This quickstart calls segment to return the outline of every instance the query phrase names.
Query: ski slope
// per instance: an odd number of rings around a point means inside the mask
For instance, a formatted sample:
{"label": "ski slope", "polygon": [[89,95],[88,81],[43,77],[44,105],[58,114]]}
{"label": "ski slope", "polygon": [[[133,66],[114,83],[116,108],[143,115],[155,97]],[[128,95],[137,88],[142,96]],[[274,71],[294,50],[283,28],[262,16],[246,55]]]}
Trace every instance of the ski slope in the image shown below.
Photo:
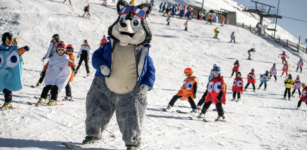
{"label": "ski slope", "polygon": [[[303,102],[301,110],[295,110],[298,100],[298,93],[289,101],[283,100],[284,87],[283,82],[285,78],[280,76],[282,72],[282,63],[278,55],[285,51],[290,57],[288,61],[292,77],[300,76],[302,83],[307,81],[305,64],[302,74],[295,72],[299,57],[303,57],[305,63],[307,60],[305,54],[291,52],[269,39],[254,34],[244,29],[229,25],[222,27],[218,24],[206,25],[204,21],[193,20],[189,22],[188,32],[184,31],[184,20],[172,18],[170,26],[166,26],[166,19],[157,10],[157,6],[161,3],[157,0],[152,15],[147,18],[153,35],[150,52],[156,69],[156,80],[154,88],[148,94],[148,107],[142,135],[144,142],[150,145],[147,149],[152,150],[174,150],[229,149],[233,150],[242,149],[305,149],[307,136],[306,118],[307,114],[307,107]],[[73,44],[77,53],[84,39],[88,39],[92,53],[98,48],[102,36],[107,33],[108,27],[116,20],[117,16],[115,5],[108,1],[108,7],[101,6],[102,0],[72,0],[73,5],[62,4],[63,0],[14,0],[10,1],[0,0],[0,33],[11,32],[19,39],[19,46],[29,45],[31,51],[24,54],[25,63],[23,73],[23,81],[24,87],[21,91],[13,92],[13,105],[21,109],[0,112],[0,149],[6,150],[43,149],[53,150],[62,149],[61,142],[74,143],[82,142],[85,136],[85,101],[87,92],[94,77],[95,70],[90,65],[91,77],[83,78],[86,74],[85,67],[80,67],[82,72],[77,75],[71,85],[75,102],[62,102],[65,106],[49,107],[35,107],[27,105],[26,102],[37,102],[33,97],[41,95],[42,87],[33,89],[29,86],[36,84],[43,66],[41,59],[46,52],[53,34],[58,33],[65,44]],[[187,119],[191,114],[181,114],[169,112],[162,112],[161,109],[166,107],[172,96],[176,94],[180,88],[185,77],[182,71],[188,67],[192,67],[199,82],[196,103],[200,99],[208,82],[208,75],[214,63],[220,66],[227,86],[227,101],[224,107],[226,120],[230,123],[206,123],[202,121]],[[276,62],[278,78],[277,82],[269,81],[267,90],[260,89],[253,93],[250,85],[249,89],[241,95],[242,102],[233,102],[231,89],[234,78],[230,78],[232,68],[235,60],[239,60],[241,65],[240,70],[243,76],[245,85],[247,81],[246,76],[254,67],[257,79],[256,85],[258,89],[260,75],[271,68]],[[93,149],[106,150],[125,149],[115,117],[113,117],[104,135],[106,137],[111,134],[117,135],[115,141],[94,145],[83,149]],[[173,109],[187,111],[191,110],[188,102],[178,100]],[[91,19],[82,18],[84,5],[90,4]],[[217,116],[217,112],[211,110],[216,107],[212,106],[206,114],[207,120],[214,120]],[[247,60],[247,50],[254,47],[257,51],[251,55],[253,60]],[[219,40],[213,38],[213,29],[218,26],[220,30]],[[230,43],[230,34],[235,30],[237,44]],[[59,99],[64,98],[65,92],[59,93]],[[3,104],[3,96],[1,92],[0,103]],[[143,1],[137,0],[138,4]]]}

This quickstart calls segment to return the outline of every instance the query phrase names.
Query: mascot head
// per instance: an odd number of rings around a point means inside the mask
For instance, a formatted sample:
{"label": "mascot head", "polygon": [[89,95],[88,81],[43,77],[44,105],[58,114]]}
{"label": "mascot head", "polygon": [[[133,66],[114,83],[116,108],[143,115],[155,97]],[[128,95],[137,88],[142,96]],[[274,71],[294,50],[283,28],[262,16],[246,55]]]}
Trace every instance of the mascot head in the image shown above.
{"label": "mascot head", "polygon": [[119,40],[121,46],[134,45],[142,45],[148,43],[150,43],[152,36],[151,32],[148,26],[146,19],[149,15],[152,10],[152,5],[148,3],[144,3],[137,6],[130,6],[127,2],[123,0],[119,0],[117,4],[117,9],[119,16],[115,23],[109,27],[108,32],[109,35]]}

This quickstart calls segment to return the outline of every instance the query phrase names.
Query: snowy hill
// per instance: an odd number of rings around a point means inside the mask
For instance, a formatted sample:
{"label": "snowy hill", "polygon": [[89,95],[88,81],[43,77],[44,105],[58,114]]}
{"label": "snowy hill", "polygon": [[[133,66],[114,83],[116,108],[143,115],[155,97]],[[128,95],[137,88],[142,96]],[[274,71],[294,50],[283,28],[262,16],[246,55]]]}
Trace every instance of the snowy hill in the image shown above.
{"label": "snowy hill", "polygon": [[[171,25],[166,27],[166,19],[156,10],[161,1],[156,1],[156,6],[151,16],[147,17],[153,36],[150,52],[156,68],[156,80],[154,88],[148,94],[148,104],[147,115],[143,129],[143,141],[150,145],[149,150],[169,150],[180,149],[184,150],[219,149],[305,149],[307,136],[306,117],[306,111],[294,110],[299,99],[297,92],[290,102],[283,100],[284,84],[284,77],[280,77],[282,66],[281,59],[276,56],[285,50],[289,57],[290,73],[295,77],[299,74],[302,82],[307,82],[306,69],[305,64],[302,74],[295,72],[299,57],[303,57],[306,63],[306,55],[294,53],[282,47],[269,39],[258,36],[244,29],[229,25],[222,27],[218,24],[206,25],[203,21],[193,20],[189,22],[189,32],[183,31],[185,20],[176,19],[172,18]],[[62,149],[61,142],[72,143],[81,142],[85,136],[85,99],[93,78],[95,70],[90,66],[92,76],[85,78],[85,68],[81,67],[82,72],[77,75],[72,84],[72,93],[76,102],[63,102],[65,106],[53,107],[33,107],[26,104],[26,102],[37,102],[32,96],[40,96],[42,88],[33,89],[29,86],[36,84],[43,66],[41,59],[46,52],[53,34],[58,33],[61,39],[67,44],[73,44],[77,53],[84,39],[88,39],[93,51],[97,49],[103,35],[107,33],[108,28],[117,18],[115,7],[110,0],[108,7],[101,6],[102,0],[72,0],[73,5],[62,4],[62,0],[17,0],[7,1],[1,0],[0,33],[11,32],[19,39],[19,46],[28,45],[32,50],[22,56],[25,60],[23,81],[24,87],[21,91],[13,92],[13,106],[20,107],[18,110],[4,111],[0,113],[0,149]],[[161,111],[180,88],[185,77],[182,71],[188,67],[192,67],[199,82],[196,103],[200,99],[208,82],[208,75],[214,63],[222,68],[222,74],[227,84],[227,101],[224,107],[226,120],[230,123],[209,123],[187,119],[191,115],[166,112]],[[278,82],[269,81],[267,90],[257,90],[253,93],[250,85],[249,89],[242,94],[241,102],[233,102],[231,88],[234,79],[230,77],[235,60],[239,60],[241,65],[240,69],[246,85],[246,76],[253,67],[257,77],[256,88],[260,84],[259,76],[272,67],[274,62],[277,66]],[[115,134],[117,137],[115,141],[90,147],[85,149],[125,149],[115,117],[113,117],[104,135]],[[191,108],[187,102],[178,100],[174,108],[190,112]],[[91,4],[91,19],[82,18],[84,5]],[[254,47],[258,50],[252,54],[252,60],[247,60],[247,50]],[[218,25],[220,29],[219,40],[212,38],[214,36],[213,29]],[[214,120],[217,116],[217,112],[210,111],[205,115],[210,120]],[[229,43],[231,31],[235,31],[237,44]],[[64,92],[59,95],[59,100],[66,96]],[[307,110],[307,106],[303,103],[301,110]],[[175,1],[196,4],[187,0]],[[3,94],[1,94],[1,104],[3,104]],[[216,107],[211,106],[210,110]],[[137,0],[140,4],[141,0]]]}

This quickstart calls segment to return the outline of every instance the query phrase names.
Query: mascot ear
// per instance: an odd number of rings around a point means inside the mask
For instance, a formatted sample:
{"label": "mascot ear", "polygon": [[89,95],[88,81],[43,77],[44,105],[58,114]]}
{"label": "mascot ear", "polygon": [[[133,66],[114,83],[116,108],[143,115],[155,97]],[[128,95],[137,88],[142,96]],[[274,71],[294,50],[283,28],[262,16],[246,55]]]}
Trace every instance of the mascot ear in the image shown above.
{"label": "mascot ear", "polygon": [[116,7],[117,9],[118,14],[122,8],[127,7],[130,5],[124,0],[119,0]]}
{"label": "mascot ear", "polygon": [[149,16],[152,10],[152,5],[148,3],[144,3],[137,6],[137,7],[142,10],[146,12],[147,18]]}

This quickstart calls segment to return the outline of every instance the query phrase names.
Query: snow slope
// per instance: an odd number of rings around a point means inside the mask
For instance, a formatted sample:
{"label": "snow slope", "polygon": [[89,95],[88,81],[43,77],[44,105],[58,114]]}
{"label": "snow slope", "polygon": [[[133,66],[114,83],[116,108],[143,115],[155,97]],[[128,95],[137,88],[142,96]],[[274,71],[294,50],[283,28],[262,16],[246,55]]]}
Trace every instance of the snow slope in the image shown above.
{"label": "snow slope", "polygon": [[[283,100],[284,87],[283,83],[284,77],[280,77],[282,67],[281,60],[276,56],[284,51],[289,55],[290,72],[293,76],[300,75],[302,82],[307,82],[306,71],[307,67],[303,68],[303,74],[295,72],[296,66],[300,56],[307,60],[304,54],[293,53],[268,39],[256,35],[244,29],[229,25],[220,28],[219,40],[213,39],[213,29],[219,24],[207,25],[202,21],[193,20],[189,22],[189,32],[183,31],[185,20],[172,19],[170,26],[166,26],[166,18],[156,11],[157,6],[148,20],[153,34],[152,46],[150,54],[153,59],[156,70],[156,82],[153,90],[148,93],[148,103],[147,116],[143,130],[143,141],[150,145],[149,150],[169,150],[180,149],[184,150],[215,149],[305,149],[307,145],[305,141],[307,137],[306,112],[295,110],[298,100],[298,94],[290,101]],[[10,31],[19,39],[19,46],[29,45],[31,51],[23,55],[25,60],[23,81],[24,87],[21,91],[14,92],[13,105],[21,109],[0,112],[0,149],[18,150],[23,149],[62,149],[61,142],[72,143],[81,142],[85,136],[85,99],[94,75],[84,79],[86,69],[81,66],[81,73],[77,75],[72,85],[72,90],[75,102],[63,102],[65,106],[53,107],[33,107],[26,104],[27,101],[36,102],[33,97],[41,94],[42,88],[31,89],[31,85],[36,84],[43,66],[41,59],[47,50],[52,35],[58,33],[63,41],[67,44],[73,44],[77,52],[84,38],[89,40],[93,52],[97,48],[103,35],[107,33],[107,28],[118,18],[113,3],[105,7],[101,6],[102,1],[96,0],[87,1],[83,0],[73,0],[73,5],[63,5],[61,0],[31,0],[23,1],[17,0],[7,1],[1,0],[0,12],[0,34]],[[161,111],[180,88],[184,77],[183,70],[187,67],[192,67],[199,82],[196,103],[202,95],[208,82],[208,76],[213,64],[221,66],[223,75],[228,86],[227,91],[227,102],[224,106],[226,120],[230,123],[206,123],[202,121],[188,120],[189,115],[166,112]],[[260,89],[253,93],[251,87],[242,94],[242,101],[237,103],[230,101],[232,97],[231,89],[233,80],[230,76],[234,60],[239,60],[241,64],[240,70],[246,84],[246,77],[252,67],[256,70],[257,78],[256,87],[259,87],[259,75],[270,69],[273,63],[277,64],[278,82],[269,81],[267,90]],[[104,136],[114,133],[117,137],[115,141],[90,147],[85,149],[125,149],[115,117],[113,117]],[[91,4],[91,19],[85,19],[81,17],[83,8],[87,3]],[[190,111],[189,103],[178,100],[173,109]],[[252,55],[253,61],[247,60],[247,50],[253,47],[258,51]],[[229,43],[231,31],[236,31],[237,44]],[[214,120],[217,116],[217,112],[209,111],[206,115],[209,120]],[[64,92],[59,95],[59,100],[65,96]],[[306,105],[302,103],[302,110],[307,110]],[[0,94],[1,105],[3,103],[3,94]],[[91,67],[92,74],[96,71]],[[210,110],[216,107],[211,106]]]}

